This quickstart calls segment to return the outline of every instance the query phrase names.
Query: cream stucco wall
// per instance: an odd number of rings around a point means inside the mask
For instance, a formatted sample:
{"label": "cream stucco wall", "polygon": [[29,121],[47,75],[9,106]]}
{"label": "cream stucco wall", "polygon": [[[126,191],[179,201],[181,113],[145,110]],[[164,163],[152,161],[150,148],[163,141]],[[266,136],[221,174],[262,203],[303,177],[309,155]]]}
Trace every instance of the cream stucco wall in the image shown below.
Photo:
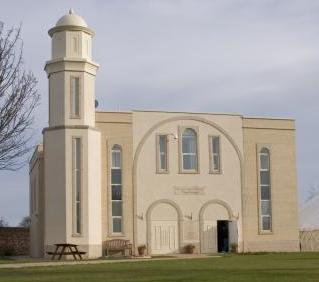
{"label": "cream stucco wall", "polygon": [[52,52],[51,57],[54,59],[67,57],[70,58],[85,58],[89,60],[92,59],[92,39],[90,34],[80,31],[62,30],[53,34],[52,39]]}
{"label": "cream stucco wall", "polygon": [[[177,113],[153,112],[133,111],[133,132],[134,158],[133,179],[136,222],[135,229],[136,245],[143,244],[151,245],[150,239],[151,235],[147,227],[149,224],[147,216],[148,210],[154,202],[162,200],[172,201],[181,210],[182,216],[180,220],[180,247],[184,246],[184,241],[189,241],[187,228],[197,228],[198,232],[192,240],[200,248],[201,225],[200,211],[207,201],[218,200],[211,205],[219,205],[218,201],[227,203],[232,212],[232,217],[238,219],[239,244],[242,245],[241,212],[241,160],[238,154],[242,155],[242,117],[235,115],[224,115]],[[178,134],[180,127],[190,127],[198,130],[199,166],[199,174],[180,173],[179,164],[179,142],[170,135],[168,144],[169,158],[169,174],[156,174],[156,134]],[[220,135],[221,142],[222,174],[210,174],[209,159],[209,145],[208,141],[210,135]],[[180,189],[190,189],[195,188],[204,189],[199,195],[186,192],[181,194],[176,191]]]}
{"label": "cream stucco wall", "polygon": [[[95,123],[95,76],[97,68],[97,65],[91,62],[68,60],[66,61],[49,61],[46,66],[46,70],[49,74],[49,124],[52,128],[54,126],[77,125],[86,125],[94,127]],[[79,118],[72,117],[70,112],[71,106],[71,85],[70,78],[75,76],[80,78],[80,87],[79,91],[80,97],[79,101],[80,107],[80,114]]]}
{"label": "cream stucco wall", "polygon": [[30,161],[29,172],[30,181],[29,188],[30,209],[29,212],[31,222],[30,227],[30,253],[32,257],[43,257],[44,253],[44,229],[43,231],[44,223],[44,178],[43,180],[44,174],[43,147],[42,145],[38,145],[36,148]]}
{"label": "cream stucco wall", "polygon": [[67,233],[66,232],[66,194],[65,190],[66,182],[66,163],[65,140],[65,135],[64,131],[47,131],[44,135],[44,160],[45,164],[44,177],[44,183],[45,199],[44,197],[45,212],[44,229],[45,245],[52,245],[59,242],[65,242]]}
{"label": "cream stucco wall", "polygon": [[[295,130],[294,121],[290,120],[280,119],[244,118],[243,124],[245,161],[245,183],[243,192],[244,214],[245,243],[244,248],[245,251],[299,251],[299,245],[297,198],[296,161]],[[257,150],[264,146],[267,146],[270,150],[271,186],[272,211],[273,229],[271,233],[267,234],[263,234],[259,229],[258,204],[258,183]]]}
{"label": "cream stucco wall", "polygon": [[[165,215],[169,210],[159,209],[168,205],[174,209],[178,217],[179,239],[179,248],[190,242],[195,244],[197,252],[203,251],[203,230],[207,222],[226,219],[237,222],[239,249],[245,251],[297,251],[299,244],[298,238],[295,146],[295,135],[294,122],[290,120],[247,118],[237,115],[221,115],[134,111],[136,112],[96,112],[96,125],[101,134],[95,130],[79,129],[47,130],[44,135],[46,168],[45,177],[45,223],[45,234],[46,246],[65,240],[75,242],[88,251],[91,245],[95,252],[101,252],[101,245],[106,239],[123,238],[135,243],[135,248],[140,244],[151,245],[150,229],[152,220],[158,220],[160,215]],[[88,190],[84,192],[84,208],[83,219],[87,224],[82,238],[72,237],[71,178],[64,173],[70,171],[71,145],[70,141],[72,136],[82,136],[83,142],[85,163],[87,171],[85,183]],[[269,234],[260,234],[258,227],[258,192],[257,149],[264,145],[271,148],[271,170],[272,192],[273,232]],[[123,234],[114,236],[111,232],[110,223],[111,210],[110,197],[110,148],[115,144],[122,146],[123,178]],[[174,135],[179,135],[179,129],[189,127],[196,129],[198,133],[199,159],[199,174],[180,174],[179,163],[179,140],[175,140]],[[169,155],[169,173],[158,174],[156,168],[156,136],[161,133],[169,135],[168,149]],[[219,135],[221,139],[221,174],[210,174],[209,165],[209,149],[208,139],[209,135]],[[99,173],[101,177],[101,192],[94,188],[99,187]],[[198,191],[187,192],[194,188]],[[65,192],[63,186],[67,187]]]}
{"label": "cream stucco wall", "polygon": [[[101,169],[102,175],[101,179],[102,195],[100,200],[102,208],[102,241],[104,242],[108,239],[121,238],[133,241],[133,218],[132,185],[132,160],[133,162],[132,143],[133,139],[132,134],[132,114],[128,113],[96,112],[96,126],[101,132]],[[113,145],[117,144],[120,145],[122,149],[122,188],[123,210],[123,230],[122,234],[112,234],[111,223],[111,208],[110,165],[110,151]]]}
{"label": "cream stucco wall", "polygon": [[[44,135],[44,143],[45,151],[44,155],[45,167],[45,245],[46,250],[52,249],[54,244],[64,242],[72,243],[80,245],[81,249],[87,252],[87,257],[100,257],[102,253],[101,238],[101,186],[100,171],[101,165],[100,142],[100,132],[94,129],[68,128],[70,129],[45,130]],[[81,138],[82,142],[81,213],[81,234],[75,234],[73,229],[74,223],[74,201],[72,179],[72,138]]]}

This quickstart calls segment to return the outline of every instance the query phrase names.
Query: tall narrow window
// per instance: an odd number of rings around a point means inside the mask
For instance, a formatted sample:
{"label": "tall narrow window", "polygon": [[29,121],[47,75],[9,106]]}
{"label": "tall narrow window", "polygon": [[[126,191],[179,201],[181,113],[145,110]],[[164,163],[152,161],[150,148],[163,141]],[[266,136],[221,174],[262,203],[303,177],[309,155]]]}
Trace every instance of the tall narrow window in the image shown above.
{"label": "tall narrow window", "polygon": [[87,53],[87,56],[91,57],[90,56],[90,41],[88,38],[86,41],[87,49],[86,47],[87,51],[86,49]]}
{"label": "tall narrow window", "polygon": [[259,153],[259,173],[260,185],[259,183],[260,189],[260,227],[261,231],[272,231],[272,226],[271,203],[271,194],[270,171],[270,154],[268,148],[262,148]]}
{"label": "tall narrow window", "polygon": [[36,179],[34,179],[33,186],[33,212],[36,213],[37,213],[37,190]]}
{"label": "tall narrow window", "polygon": [[73,52],[76,53],[78,52],[78,38],[74,36],[75,37],[72,37]]}
{"label": "tall narrow window", "polygon": [[73,207],[73,225],[74,233],[76,234],[80,234],[81,232],[81,218],[82,214],[81,209],[81,174],[82,176],[81,167],[81,139],[79,138],[73,138],[73,144],[72,142],[73,152],[73,202],[74,200]]}
{"label": "tall narrow window", "polygon": [[211,136],[210,139],[210,147],[211,145],[210,152],[210,169],[212,173],[220,173],[221,169],[220,150],[220,137],[218,136]]}
{"label": "tall narrow window", "polygon": [[31,204],[31,214],[35,214],[36,212],[36,190],[35,179],[36,178],[32,177],[30,183],[31,198],[30,196]]}
{"label": "tall narrow window", "polygon": [[198,167],[197,145],[197,135],[195,131],[195,130],[188,128],[183,131],[182,136],[182,163],[183,171],[197,171]]}
{"label": "tall narrow window", "polygon": [[112,218],[112,233],[122,233],[122,151],[120,145],[113,145],[111,152],[111,196]]}
{"label": "tall narrow window", "polygon": [[78,77],[71,77],[71,87],[70,85],[71,92],[70,90],[71,96],[71,117],[76,118],[80,116],[80,78]]}
{"label": "tall narrow window", "polygon": [[158,135],[158,141],[157,139],[158,144],[157,145],[158,155],[157,159],[158,163],[157,165],[158,167],[157,171],[160,172],[167,172],[168,170],[168,161],[167,157],[168,153],[167,146],[168,138],[167,140],[167,135]]}

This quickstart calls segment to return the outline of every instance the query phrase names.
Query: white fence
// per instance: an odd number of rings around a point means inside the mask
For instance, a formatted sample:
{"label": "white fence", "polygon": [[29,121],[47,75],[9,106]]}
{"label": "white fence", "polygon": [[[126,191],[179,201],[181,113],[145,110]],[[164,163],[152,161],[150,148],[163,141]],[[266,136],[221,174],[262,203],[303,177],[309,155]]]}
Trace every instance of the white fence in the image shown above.
{"label": "white fence", "polygon": [[300,234],[300,245],[301,251],[319,251],[319,230],[301,230],[299,234]]}

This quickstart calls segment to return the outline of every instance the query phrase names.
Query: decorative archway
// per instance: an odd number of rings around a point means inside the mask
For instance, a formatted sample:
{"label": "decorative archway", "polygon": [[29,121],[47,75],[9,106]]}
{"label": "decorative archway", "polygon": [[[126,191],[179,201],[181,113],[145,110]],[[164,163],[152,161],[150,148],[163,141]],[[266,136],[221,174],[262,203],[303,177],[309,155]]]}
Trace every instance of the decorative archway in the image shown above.
{"label": "decorative archway", "polygon": [[226,209],[230,220],[235,217],[230,206],[230,205],[225,202],[221,200],[215,199],[214,199],[206,202],[201,208],[199,214],[199,219],[200,221],[203,216],[203,214],[205,210],[209,205],[213,204],[217,204],[222,206]]}
{"label": "decorative archway", "polygon": [[[234,140],[229,133],[220,126],[214,122],[201,117],[198,117],[189,115],[187,116],[177,116],[166,119],[157,123],[150,128],[144,135],[140,141],[136,149],[133,160],[133,174],[132,172],[133,180],[133,185],[132,187],[133,191],[133,195],[132,199],[133,203],[133,248],[136,253],[137,251],[137,213],[136,215],[137,207],[137,193],[136,189],[137,185],[137,172],[138,160],[144,144],[154,131],[161,126],[170,122],[185,120],[197,121],[198,122],[203,123],[212,127],[221,133],[230,143],[234,149],[238,157],[240,165],[241,185],[241,191],[243,190],[244,180],[244,170],[243,157],[239,148]],[[242,238],[244,243],[244,233],[242,233]],[[242,219],[242,226],[243,224],[244,219]],[[241,205],[243,208],[243,203]]]}
{"label": "decorative archway", "polygon": [[156,207],[161,204],[167,204],[174,208],[176,210],[177,214],[178,234],[179,244],[178,246],[181,250],[181,246],[183,237],[183,215],[181,210],[177,204],[173,201],[168,199],[162,199],[154,202],[149,206],[146,212],[146,233],[147,249],[147,253],[151,255],[151,247],[152,243],[151,238],[152,238],[151,233],[151,224],[152,220],[151,216],[154,209]]}
{"label": "decorative archway", "polygon": [[[206,202],[201,208],[199,212],[199,229],[200,247],[199,245],[200,252],[203,252],[204,248],[205,250],[206,248],[202,246],[205,246],[204,231],[204,215],[205,211],[209,206],[216,205],[223,207],[227,212],[228,217],[227,220],[237,219],[236,218],[236,216],[234,215],[232,210],[229,204],[228,204],[224,201],[218,199],[214,199]],[[212,235],[211,233],[209,237],[213,239]]]}

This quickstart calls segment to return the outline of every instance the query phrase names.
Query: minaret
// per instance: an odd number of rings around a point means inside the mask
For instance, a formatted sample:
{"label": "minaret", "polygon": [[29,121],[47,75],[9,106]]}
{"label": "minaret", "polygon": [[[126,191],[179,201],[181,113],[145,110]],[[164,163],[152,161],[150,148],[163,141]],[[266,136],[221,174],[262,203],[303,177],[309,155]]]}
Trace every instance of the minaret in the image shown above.
{"label": "minaret", "polygon": [[49,127],[44,129],[44,159],[45,171],[44,175],[45,191],[45,223],[44,232],[45,250],[50,250],[55,243],[72,243],[80,245],[80,249],[87,252],[89,258],[100,257],[102,253],[101,222],[101,153],[100,149],[101,138],[100,133],[95,127],[95,77],[98,66],[92,59],[92,38],[94,33],[80,16],[70,10],[68,14],[59,19],[55,26],[49,30],[49,34],[52,39],[52,59],[46,62],[45,68],[49,81]]}

